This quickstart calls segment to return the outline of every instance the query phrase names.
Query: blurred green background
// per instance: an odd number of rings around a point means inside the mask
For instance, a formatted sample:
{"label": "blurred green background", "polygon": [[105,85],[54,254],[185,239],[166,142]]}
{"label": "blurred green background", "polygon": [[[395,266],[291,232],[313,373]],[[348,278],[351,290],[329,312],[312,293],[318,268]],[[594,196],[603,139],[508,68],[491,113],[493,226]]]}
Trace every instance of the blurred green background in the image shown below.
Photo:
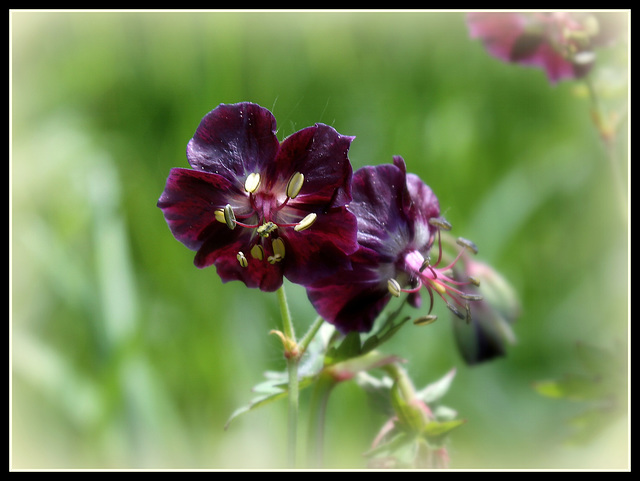
{"label": "blurred green background", "polygon": [[[623,404],[602,417],[602,429],[590,431],[583,442],[567,443],[578,428],[570,422],[589,407],[588,403],[540,396],[532,387],[535,382],[584,371],[574,352],[578,341],[621,355],[622,363],[606,365],[611,377],[626,376],[628,335],[628,219],[620,210],[606,154],[591,122],[588,99],[580,81],[550,85],[541,70],[505,64],[489,56],[480,43],[469,38],[463,13],[395,12],[11,12],[11,43],[11,466],[15,469],[56,468],[285,468],[286,402],[279,401],[237,418],[225,432],[222,428],[232,412],[252,398],[251,387],[262,380],[263,371],[284,369],[280,341],[268,331],[280,327],[276,297],[234,282],[222,285],[213,268],[199,270],[192,265],[193,254],[172,237],[156,204],[171,167],[186,167],[185,147],[203,116],[219,104],[250,100],[270,109],[277,118],[279,139],[318,121],[334,126],[342,134],[356,136],[349,153],[354,167],[390,162],[396,153],[434,189],[454,234],[470,238],[481,248],[479,258],[490,262],[513,283],[520,295],[524,312],[515,327],[518,342],[503,359],[475,367],[465,366],[456,350],[447,314],[429,328],[406,327],[383,349],[407,359],[406,367],[419,388],[441,377],[454,366],[458,374],[444,402],[468,422],[451,434],[450,455],[452,468],[627,468],[629,461],[625,387],[613,394]],[[326,463],[330,468],[364,468],[363,454],[386,419],[367,406],[363,393],[351,382],[337,387],[328,408]],[[625,31],[628,13],[622,13],[622,44],[600,52],[597,74],[610,83],[606,106],[623,111],[627,104]],[[315,317],[302,288],[286,285],[297,330],[302,333]],[[616,162],[627,185],[627,127],[623,122]],[[302,432],[308,392],[302,391]]]}

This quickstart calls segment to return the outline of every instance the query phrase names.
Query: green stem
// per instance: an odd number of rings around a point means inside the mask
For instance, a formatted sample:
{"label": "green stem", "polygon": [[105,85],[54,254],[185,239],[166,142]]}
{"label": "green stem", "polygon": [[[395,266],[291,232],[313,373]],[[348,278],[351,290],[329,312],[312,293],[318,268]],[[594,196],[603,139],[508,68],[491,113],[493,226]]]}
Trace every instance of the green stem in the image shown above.
{"label": "green stem", "polygon": [[588,75],[585,79],[585,83],[588,89],[592,112],[595,117],[596,128],[604,144],[605,154],[610,167],[614,185],[614,189],[618,197],[619,211],[622,217],[623,221],[627,220],[628,203],[626,189],[617,164],[616,158],[615,139],[615,132],[610,125],[603,125],[605,117],[605,113],[602,108],[595,88]]}
{"label": "green stem", "polygon": [[[288,397],[289,401],[288,424],[288,464],[290,468],[295,468],[296,464],[297,450],[297,425],[299,402],[298,369],[299,357],[297,354],[293,355],[285,349],[285,353],[287,360],[287,366],[289,381]],[[277,292],[283,325],[284,336],[295,344],[295,334],[283,284]]]}
{"label": "green stem", "polygon": [[408,402],[414,399],[416,395],[414,386],[407,374],[405,370],[397,364],[393,363],[388,365],[383,368],[397,384],[405,400]]}
{"label": "green stem", "polygon": [[281,313],[283,324],[283,330],[284,334],[288,339],[295,340],[295,334],[290,312],[287,301],[286,296],[285,289],[283,284],[277,291],[279,305]]}
{"label": "green stem", "polygon": [[329,396],[337,382],[331,375],[324,373],[319,376],[316,383],[311,397],[309,410],[310,414],[309,422],[307,452],[307,462],[309,468],[321,469],[323,467],[324,437],[325,417]]}

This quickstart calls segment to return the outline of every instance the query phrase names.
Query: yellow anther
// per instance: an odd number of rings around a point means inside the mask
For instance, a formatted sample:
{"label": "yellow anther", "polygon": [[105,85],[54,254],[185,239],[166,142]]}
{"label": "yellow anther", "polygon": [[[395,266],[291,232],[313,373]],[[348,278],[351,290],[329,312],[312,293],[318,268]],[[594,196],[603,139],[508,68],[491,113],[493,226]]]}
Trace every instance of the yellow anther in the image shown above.
{"label": "yellow anther", "polygon": [[413,324],[418,326],[422,326],[431,324],[437,320],[437,316],[432,314],[433,315],[426,315],[413,320]]}
{"label": "yellow anther", "polygon": [[391,294],[396,297],[399,297],[401,292],[401,287],[397,280],[390,278],[388,281],[388,289]]}
{"label": "yellow anther", "polygon": [[272,240],[272,246],[274,257],[280,258],[276,260],[282,260],[285,256],[285,247],[284,243],[281,238],[276,238]]}
{"label": "yellow anther", "polygon": [[261,245],[257,244],[252,247],[252,248],[250,252],[251,256],[256,259],[261,261],[264,257],[264,250]]}
{"label": "yellow anther", "polygon": [[466,320],[470,319],[470,312],[468,307],[468,303],[465,307],[467,309],[465,314],[461,313],[455,306],[447,302],[446,304],[450,311],[455,315],[462,320]]}
{"label": "yellow anther", "polygon": [[238,252],[237,257],[237,259],[239,263],[243,268],[248,266],[248,261],[243,253],[244,252]]}
{"label": "yellow anther", "polygon": [[429,219],[429,224],[440,228],[446,231],[447,231],[451,230],[452,226],[451,225],[447,220],[442,217],[434,217]]}
{"label": "yellow anther", "polygon": [[278,227],[277,225],[270,221],[265,223],[257,228],[257,233],[262,237],[269,237],[270,233],[277,229]]}
{"label": "yellow anther", "polygon": [[226,223],[224,211],[223,209],[218,209],[214,212],[216,220],[221,223]]}
{"label": "yellow anther", "polygon": [[281,256],[276,254],[277,255],[269,256],[267,259],[270,264],[273,265],[278,262],[282,261],[283,259]]}
{"label": "yellow anther", "polygon": [[244,188],[246,192],[251,193],[256,191],[260,184],[261,178],[259,173],[252,173],[247,176],[245,181]]}
{"label": "yellow anther", "polygon": [[464,248],[468,249],[475,254],[479,253],[478,252],[478,248],[475,243],[467,239],[460,237],[458,237],[456,241],[457,244]]}
{"label": "yellow anther", "polygon": [[476,286],[480,286],[480,280],[476,277],[472,276],[468,276],[468,281],[474,285]]}
{"label": "yellow anther", "polygon": [[301,220],[294,228],[295,232],[299,232],[309,228],[315,221],[318,215],[314,213],[310,213]]}
{"label": "yellow anther", "polygon": [[292,199],[296,197],[299,193],[303,185],[304,181],[304,175],[299,172],[295,172],[292,176],[288,183],[286,191],[287,196]]}
{"label": "yellow anther", "polygon": [[233,230],[236,226],[236,220],[235,215],[232,208],[231,208],[230,204],[228,204],[224,207],[223,211],[224,219],[229,229]]}

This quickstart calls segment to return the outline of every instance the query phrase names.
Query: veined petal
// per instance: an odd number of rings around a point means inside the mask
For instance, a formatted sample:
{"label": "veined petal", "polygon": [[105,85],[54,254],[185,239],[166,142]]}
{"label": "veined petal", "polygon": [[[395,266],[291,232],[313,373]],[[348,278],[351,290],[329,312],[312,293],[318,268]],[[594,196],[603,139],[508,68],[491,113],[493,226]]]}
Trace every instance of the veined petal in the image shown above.
{"label": "veined petal", "polygon": [[180,168],[175,168],[170,171],[165,188],[158,201],[157,206],[162,210],[171,231],[176,238],[191,250],[198,250],[208,236],[216,236],[230,230],[215,219],[215,210],[223,207],[232,199],[244,200],[244,195],[230,181],[220,175]]}
{"label": "veined petal", "polygon": [[304,285],[308,285],[331,274],[335,273],[338,269],[350,266],[349,255],[355,252],[358,247],[356,239],[356,231],[357,221],[354,215],[342,206],[317,216],[316,220],[310,228],[302,231],[287,230],[286,235],[286,260],[284,274],[290,281]]}
{"label": "veined petal", "polygon": [[358,243],[363,246],[371,248],[390,261],[396,258],[406,246],[410,239],[411,233],[404,207],[406,200],[406,175],[397,165],[385,164],[373,167],[368,166],[360,169],[354,174],[352,191],[353,199],[348,208],[356,215],[358,222]]}
{"label": "veined petal", "polygon": [[321,123],[301,130],[284,139],[278,152],[275,162],[269,166],[266,177],[276,182],[286,184],[295,173],[300,171],[304,176],[304,184],[295,200],[295,204],[313,205],[330,207],[343,205],[351,201],[351,184],[352,168],[347,155],[351,143],[354,137],[341,135],[331,127]]}
{"label": "veined petal", "polygon": [[194,136],[187,145],[187,158],[193,169],[219,174],[230,180],[244,183],[246,176],[251,173],[260,172],[273,163],[280,144],[276,136],[276,121],[270,111],[253,103],[244,102],[235,104],[221,104],[204,117],[198,127]]}
{"label": "veined petal", "polygon": [[[224,283],[235,280],[243,281],[248,288],[258,288],[263,291],[270,292],[277,290],[282,284],[283,276],[281,263],[270,264],[264,260],[255,259],[249,254],[251,245],[247,233],[231,242],[225,243],[213,237],[209,238],[198,252],[195,260],[197,267],[203,267],[215,264],[218,275]],[[238,261],[238,252],[244,252],[248,265],[244,268]]]}
{"label": "veined petal", "polygon": [[386,285],[386,279],[381,283],[377,253],[365,247],[361,247],[351,260],[353,268],[340,270],[336,274],[317,283],[313,286],[307,288],[307,294],[310,301],[320,316],[344,333],[355,331],[360,332],[368,332],[372,327],[375,320],[390,299],[390,295]]}
{"label": "veined petal", "polygon": [[430,187],[423,182],[419,177],[414,174],[407,174],[406,182],[410,200],[410,204],[405,206],[405,210],[409,219],[412,230],[413,246],[422,250],[430,248],[436,231],[436,228],[429,223],[429,220],[440,215],[439,201]]}

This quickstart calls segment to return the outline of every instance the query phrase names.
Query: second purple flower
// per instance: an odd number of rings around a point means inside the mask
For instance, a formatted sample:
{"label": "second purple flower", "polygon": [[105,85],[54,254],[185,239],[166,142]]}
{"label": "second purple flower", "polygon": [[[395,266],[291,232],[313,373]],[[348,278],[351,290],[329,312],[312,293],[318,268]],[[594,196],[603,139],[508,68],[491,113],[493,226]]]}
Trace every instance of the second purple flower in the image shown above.
{"label": "second purple flower", "polygon": [[[476,249],[472,243],[462,240],[463,249],[458,256],[450,262],[444,262],[439,238],[441,229],[448,230],[451,226],[441,217],[438,200],[432,190],[416,175],[407,173],[404,160],[397,155],[391,164],[361,168],[353,175],[353,200],[348,207],[357,215],[359,249],[352,257],[352,266],[341,270],[334,275],[320,280],[307,288],[308,297],[320,315],[344,333],[353,331],[368,332],[373,326],[375,319],[392,297],[408,291],[410,303],[415,307],[420,306],[420,292],[425,288],[433,305],[434,294],[442,298],[453,313],[464,319],[470,319],[469,301],[479,300],[479,296],[468,294],[463,291],[463,286],[471,284],[469,280],[459,281],[450,273],[465,248]],[[433,259],[430,252],[437,240],[438,251]]]}

